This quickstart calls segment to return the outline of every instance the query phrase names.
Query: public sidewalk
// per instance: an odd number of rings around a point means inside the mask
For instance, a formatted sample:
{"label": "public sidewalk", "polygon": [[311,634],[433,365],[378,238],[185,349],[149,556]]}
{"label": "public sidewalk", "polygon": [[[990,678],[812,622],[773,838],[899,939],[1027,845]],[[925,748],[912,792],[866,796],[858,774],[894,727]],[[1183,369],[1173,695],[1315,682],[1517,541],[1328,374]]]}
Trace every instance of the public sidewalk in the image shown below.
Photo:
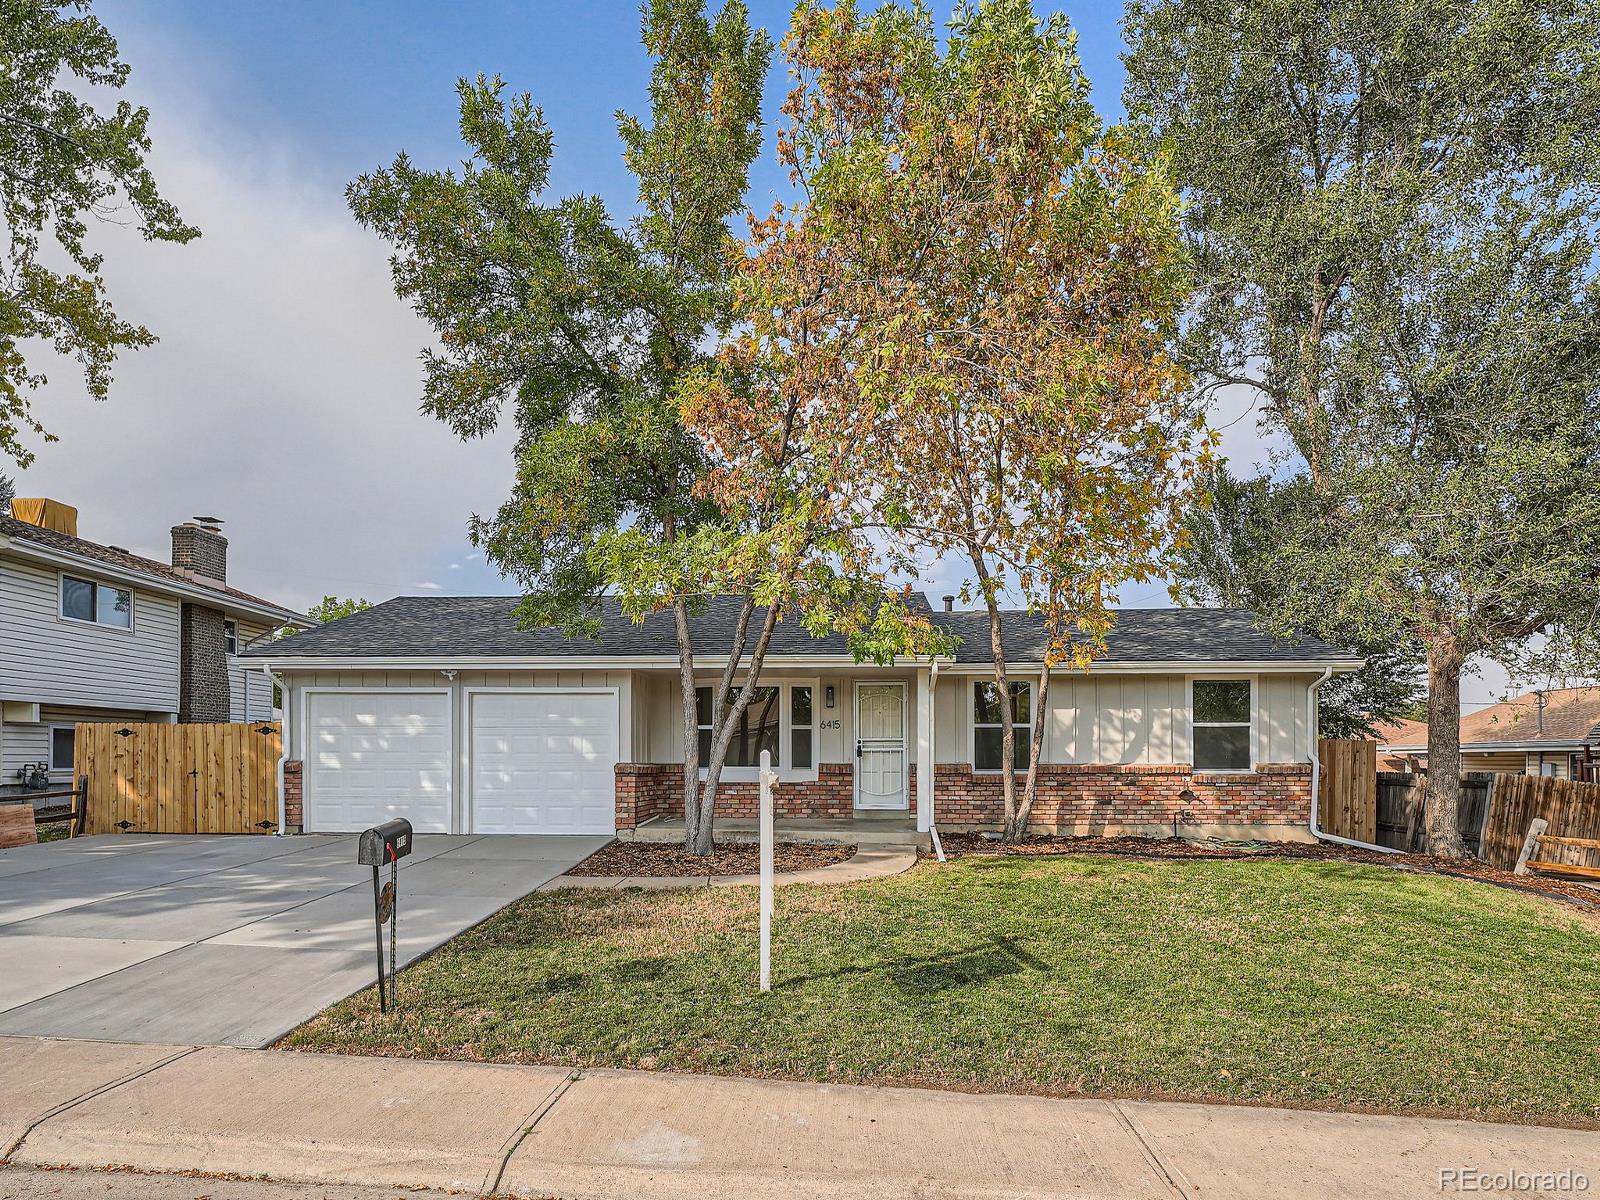
{"label": "public sidewalk", "polygon": [[1128,1101],[1069,1101],[669,1075],[314,1055],[285,1052],[0,1038],[0,1146],[14,1163],[204,1172],[320,1184],[427,1188],[575,1199],[773,1200],[799,1195],[869,1200],[906,1196],[925,1198],[1419,1197],[1471,1190],[1440,1182],[1440,1169],[1488,1173],[1587,1174],[1590,1194],[1600,1193],[1600,1133],[1447,1121]]}

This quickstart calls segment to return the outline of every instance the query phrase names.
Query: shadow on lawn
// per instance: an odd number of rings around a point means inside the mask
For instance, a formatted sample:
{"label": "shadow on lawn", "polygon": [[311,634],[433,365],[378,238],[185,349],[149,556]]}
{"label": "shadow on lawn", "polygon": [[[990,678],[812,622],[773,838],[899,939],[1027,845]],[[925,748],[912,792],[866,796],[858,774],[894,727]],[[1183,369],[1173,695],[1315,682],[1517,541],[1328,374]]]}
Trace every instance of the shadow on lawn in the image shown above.
{"label": "shadow on lawn", "polygon": [[823,980],[855,976],[883,974],[901,990],[912,995],[928,995],[1029,971],[1048,972],[1051,966],[1008,937],[992,937],[988,941],[963,948],[924,955],[902,955],[873,963],[852,965],[777,981],[776,988],[785,989]]}

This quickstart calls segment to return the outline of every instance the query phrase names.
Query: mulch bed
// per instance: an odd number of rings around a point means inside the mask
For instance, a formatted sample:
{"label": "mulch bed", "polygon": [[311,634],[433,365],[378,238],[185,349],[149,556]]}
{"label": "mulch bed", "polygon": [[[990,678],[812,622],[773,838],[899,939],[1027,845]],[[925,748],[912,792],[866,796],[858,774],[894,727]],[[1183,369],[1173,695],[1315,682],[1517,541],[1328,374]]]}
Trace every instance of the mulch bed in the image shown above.
{"label": "mulch bed", "polygon": [[[613,877],[688,877],[712,875],[753,875],[759,871],[759,846],[753,843],[719,843],[711,856],[693,856],[676,844],[617,840],[568,871],[569,875]],[[774,847],[774,869],[779,874],[808,870],[846,861],[857,852],[854,845],[790,842],[777,842]]]}
{"label": "mulch bed", "polygon": [[[1561,900],[1592,912],[1600,912],[1600,890],[1574,881],[1539,875],[1518,875],[1474,859],[1450,860],[1415,854],[1388,854],[1328,843],[1263,842],[1257,843],[1232,843],[1163,838],[1036,835],[1012,845],[972,833],[951,833],[941,838],[947,856],[989,855],[1028,856],[1075,854],[1135,857],[1142,859],[1178,859],[1219,860],[1276,857],[1351,862],[1460,878]],[[932,852],[924,850],[921,857],[932,857]]]}

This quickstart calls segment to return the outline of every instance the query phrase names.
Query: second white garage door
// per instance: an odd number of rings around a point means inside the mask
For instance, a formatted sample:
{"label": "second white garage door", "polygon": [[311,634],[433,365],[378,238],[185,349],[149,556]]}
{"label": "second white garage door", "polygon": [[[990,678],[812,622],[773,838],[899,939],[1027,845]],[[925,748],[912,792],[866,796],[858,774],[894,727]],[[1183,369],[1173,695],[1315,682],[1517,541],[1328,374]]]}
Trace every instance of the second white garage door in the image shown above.
{"label": "second white garage door", "polygon": [[611,834],[615,828],[615,766],[619,757],[618,699],[615,693],[568,691],[479,692],[469,695],[470,717],[470,833]]}

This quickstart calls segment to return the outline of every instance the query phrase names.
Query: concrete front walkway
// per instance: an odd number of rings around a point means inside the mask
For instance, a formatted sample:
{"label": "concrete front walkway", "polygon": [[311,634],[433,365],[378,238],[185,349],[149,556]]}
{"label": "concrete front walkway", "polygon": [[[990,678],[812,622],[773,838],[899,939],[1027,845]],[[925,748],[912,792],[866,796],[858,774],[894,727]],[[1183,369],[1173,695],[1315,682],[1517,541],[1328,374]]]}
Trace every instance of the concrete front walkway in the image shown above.
{"label": "concrete front walkway", "polygon": [[1587,1175],[1587,1188],[1600,1187],[1600,1133],[1434,1120],[1126,1101],[1068,1101],[611,1071],[588,1071],[208,1048],[195,1049],[0,1038],[0,1152],[16,1163],[255,1176],[318,1185],[378,1185],[593,1200],[640,1197],[679,1200],[776,1200],[799,1195],[860,1200],[910,1195],[928,1200],[1037,1198],[1408,1198],[1477,1189],[1441,1182],[1440,1171]]}
{"label": "concrete front walkway", "polygon": [[[0,851],[0,1033],[138,1042],[259,1046],[268,1044],[333,1002],[371,983],[376,974],[370,868],[357,866],[354,836],[316,835],[298,837],[127,835],[89,837]],[[562,873],[611,839],[604,837],[492,837],[419,835],[413,855],[402,861],[398,893],[398,958],[407,963]]]}

